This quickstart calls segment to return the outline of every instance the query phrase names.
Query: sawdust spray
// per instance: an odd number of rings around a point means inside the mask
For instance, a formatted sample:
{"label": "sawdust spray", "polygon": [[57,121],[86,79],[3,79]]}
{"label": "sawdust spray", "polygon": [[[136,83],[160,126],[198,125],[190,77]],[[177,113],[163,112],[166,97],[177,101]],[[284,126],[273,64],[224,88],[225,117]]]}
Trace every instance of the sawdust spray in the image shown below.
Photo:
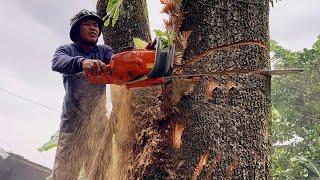
{"label": "sawdust spray", "polygon": [[[130,91],[125,87],[113,85],[111,88],[111,93],[113,109],[110,118],[106,118],[103,120],[97,116],[99,113],[94,113],[91,120],[88,124],[83,127],[84,136],[88,136],[87,146],[91,149],[91,153],[89,153],[89,157],[85,157],[85,162],[89,162],[89,166],[85,167],[85,180],[119,180],[126,179],[126,174],[127,170],[126,163],[127,162],[129,145],[127,140],[128,136],[129,114],[129,107]],[[99,103],[100,108],[105,107],[105,103]]]}

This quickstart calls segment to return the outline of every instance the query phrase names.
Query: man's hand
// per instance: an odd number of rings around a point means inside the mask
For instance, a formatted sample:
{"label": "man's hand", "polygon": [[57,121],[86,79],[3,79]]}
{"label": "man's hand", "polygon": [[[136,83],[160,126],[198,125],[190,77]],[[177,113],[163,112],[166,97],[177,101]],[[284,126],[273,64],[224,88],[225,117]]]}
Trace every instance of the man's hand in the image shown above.
{"label": "man's hand", "polygon": [[107,69],[107,65],[102,62],[103,61],[92,59],[86,59],[82,61],[82,67],[85,72],[95,76],[100,75],[101,75],[101,73],[106,71]]}

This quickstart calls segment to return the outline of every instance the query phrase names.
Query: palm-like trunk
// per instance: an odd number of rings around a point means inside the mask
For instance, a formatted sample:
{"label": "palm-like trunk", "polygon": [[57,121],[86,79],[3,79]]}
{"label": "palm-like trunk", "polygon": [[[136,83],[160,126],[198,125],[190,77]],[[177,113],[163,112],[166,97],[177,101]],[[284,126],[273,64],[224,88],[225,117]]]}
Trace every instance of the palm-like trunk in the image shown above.
{"label": "palm-like trunk", "polygon": [[[164,98],[170,100],[177,111],[171,113],[172,107],[165,107],[164,109],[170,122],[171,140],[172,146],[170,150],[173,161],[171,162],[176,169],[174,174],[181,178],[204,179],[228,179],[232,178],[243,179],[270,179],[270,158],[269,154],[270,140],[270,75],[248,74],[241,74],[217,75],[195,78],[190,81],[187,89],[181,92],[175,91],[175,86],[180,85],[175,82],[168,84]],[[185,0],[183,8],[188,12],[182,27],[183,31],[188,30],[192,32],[188,40],[188,45],[184,54],[182,70],[184,74],[250,70],[269,69],[269,30],[268,26],[269,12],[269,0],[236,0],[218,1],[206,0],[193,2]],[[172,97],[176,97],[178,92],[181,98],[172,102]],[[185,80],[181,80],[183,85]]]}
{"label": "palm-like trunk", "polygon": [[[183,78],[168,82],[162,89],[156,87],[151,90],[147,89],[136,90],[131,92],[131,96],[123,99],[131,104],[127,106],[122,106],[118,112],[131,112],[121,114],[127,121],[116,120],[123,123],[123,127],[130,127],[129,131],[123,140],[123,152],[127,169],[127,178],[132,179],[227,179],[270,179],[270,158],[269,154],[270,146],[270,76],[250,73],[246,74],[233,74],[204,76],[195,78]],[[184,0],[182,3],[183,11],[187,12],[181,31],[191,30],[191,33],[181,66],[175,68],[180,74],[269,69],[269,30],[268,25],[269,7],[268,0],[202,0],[194,1]],[[118,42],[119,33],[114,35],[105,31],[105,41],[111,40],[117,37],[114,44],[108,43],[118,51],[121,46],[133,45],[124,40],[123,43]],[[120,21],[119,26],[114,28],[125,28],[127,33],[130,29]]]}
{"label": "palm-like trunk", "polygon": [[[134,173],[129,176],[133,179],[155,178],[162,179],[248,179],[270,179],[270,158],[269,154],[270,146],[270,76],[251,73],[245,74],[232,73],[232,74],[204,76],[189,79],[183,78],[168,82],[164,87],[160,99],[163,116],[155,116],[158,120],[151,129],[155,132],[152,137],[147,133],[141,141],[136,142],[136,149],[144,149],[137,152],[137,157],[142,157],[134,167]],[[269,13],[269,0],[228,0],[224,1],[212,0],[202,0],[194,1],[184,0],[182,3],[183,11],[187,12],[181,31],[192,31],[183,58],[182,65],[174,68],[181,74],[205,73],[233,71],[269,69],[269,29],[268,25]],[[153,142],[157,148],[149,149],[148,142]],[[143,162],[143,158],[148,161]]]}

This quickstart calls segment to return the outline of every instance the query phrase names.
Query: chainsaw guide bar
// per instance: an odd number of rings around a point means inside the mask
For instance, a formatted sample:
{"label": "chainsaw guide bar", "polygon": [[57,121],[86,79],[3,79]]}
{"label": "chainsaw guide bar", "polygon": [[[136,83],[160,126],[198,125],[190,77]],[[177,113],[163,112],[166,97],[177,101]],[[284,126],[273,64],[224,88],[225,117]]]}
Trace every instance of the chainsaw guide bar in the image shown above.
{"label": "chainsaw guide bar", "polygon": [[289,68],[291,69],[286,69],[268,70],[244,70],[232,71],[214,72],[208,73],[190,74],[180,75],[166,76],[163,78],[168,79],[181,78],[196,77],[207,76],[220,75],[224,75],[243,74],[253,74],[272,75],[285,75],[302,72],[304,71],[304,69],[298,68]]}

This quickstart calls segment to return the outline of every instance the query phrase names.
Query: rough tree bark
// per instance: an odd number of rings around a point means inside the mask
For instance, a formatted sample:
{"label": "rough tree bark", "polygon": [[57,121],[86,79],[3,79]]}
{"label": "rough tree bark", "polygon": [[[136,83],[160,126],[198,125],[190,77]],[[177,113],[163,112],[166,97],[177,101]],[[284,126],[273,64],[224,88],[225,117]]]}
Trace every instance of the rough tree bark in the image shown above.
{"label": "rough tree bark", "polygon": [[[128,178],[133,179],[271,179],[270,170],[270,107],[271,103],[270,92],[271,76],[252,73],[238,73],[244,70],[253,70],[269,69],[269,0],[200,0],[196,1],[182,0],[183,11],[187,12],[181,31],[191,31],[186,50],[183,56],[182,65],[175,68],[179,74],[207,73],[216,72],[226,72],[231,71],[236,73],[176,79],[166,84],[162,90],[162,95],[157,97],[161,102],[161,111],[146,111],[154,116],[159,121],[148,120],[152,125],[149,132],[139,138],[135,138],[135,145],[133,151],[136,157],[135,161],[130,162],[134,170],[129,171]],[[141,123],[144,122],[143,112],[135,112],[141,115]],[[159,105],[159,101],[155,100],[154,108]]]}
{"label": "rough tree bark", "polygon": [[[140,90],[141,94],[136,96],[131,96],[129,100],[131,104],[127,107],[130,112],[130,120],[127,124],[132,125],[126,143],[131,142],[124,147],[128,151],[126,157],[128,168],[127,178],[133,179],[270,179],[270,158],[269,154],[270,144],[270,76],[250,73],[246,74],[232,73],[233,74],[216,75],[193,78],[176,79],[168,83],[163,87],[162,91],[157,87],[151,91],[144,89]],[[176,68],[180,74],[251,70],[269,69],[269,38],[268,19],[269,7],[268,0],[227,0],[223,1],[213,0],[191,1],[183,0],[183,10],[187,12],[181,31],[191,30],[187,48],[184,54],[182,66]],[[119,34],[112,35],[105,33],[105,39],[108,44],[108,39],[118,38]],[[105,11],[105,3],[100,2],[100,13]],[[119,28],[126,28],[126,24],[119,24]],[[116,42],[114,47],[121,44]],[[125,44],[119,47],[131,44]]]}
{"label": "rough tree bark", "polygon": [[[173,141],[172,148],[173,166],[177,177],[197,179],[270,179],[270,158],[269,154],[270,146],[270,75],[248,74],[235,74],[210,76],[193,79],[193,83],[183,92],[178,92],[182,95],[179,100],[171,101],[176,108],[174,113],[168,114],[168,120],[173,124],[170,128],[173,138],[167,140]],[[237,0],[215,1],[210,0],[193,2],[184,0],[184,8],[187,13],[182,29],[191,31],[184,57],[183,74],[250,70],[269,69],[269,0]],[[171,92],[164,95],[164,99],[171,99],[177,94],[173,87],[180,84],[172,82],[165,90]],[[172,107],[164,107],[167,112]]]}
{"label": "rough tree bark", "polygon": [[[138,139],[143,139],[146,133],[150,134],[152,123],[150,124],[151,120],[154,119],[152,111],[154,105],[158,113],[160,110],[160,105],[159,101],[156,97],[157,93],[159,94],[160,87],[156,87],[130,90],[129,91],[124,87],[113,85],[111,87],[112,104],[113,106],[110,119],[114,124],[114,132],[118,148],[117,149],[118,164],[117,167],[117,179],[127,179],[136,170],[135,166],[137,157],[135,151],[140,151],[141,149],[137,148],[135,149]],[[105,44],[109,45],[114,49],[115,53],[120,52],[123,47],[133,46],[133,37],[140,38],[147,42],[151,41],[149,26],[146,0],[124,0],[120,10],[121,14],[117,22],[114,27],[109,26],[109,27],[103,29],[103,35]],[[97,12],[102,18],[106,13],[106,0],[99,0],[97,4]]]}
{"label": "rough tree bark", "polygon": [[[130,46],[134,46],[133,42],[133,38],[140,38],[144,40],[149,42],[151,39],[149,25],[147,7],[146,0],[133,0],[131,1],[127,0],[123,0],[122,4],[120,7],[120,14],[119,18],[114,27],[110,25],[108,27],[104,27],[102,32],[103,34],[104,43],[112,47],[115,53],[120,52],[122,48]],[[100,16],[103,17],[106,15],[106,7],[107,3],[106,0],[99,0],[97,3],[97,11]]]}

